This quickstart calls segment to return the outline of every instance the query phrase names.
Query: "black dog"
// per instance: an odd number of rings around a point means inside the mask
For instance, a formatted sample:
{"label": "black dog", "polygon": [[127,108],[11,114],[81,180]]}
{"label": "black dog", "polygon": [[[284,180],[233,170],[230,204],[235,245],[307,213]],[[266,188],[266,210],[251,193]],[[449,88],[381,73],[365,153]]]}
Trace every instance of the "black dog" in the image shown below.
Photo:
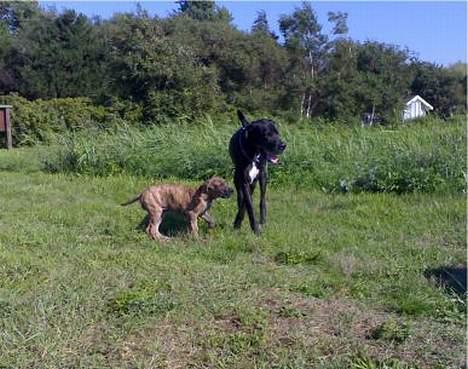
{"label": "black dog", "polygon": [[278,130],[273,121],[266,119],[262,119],[249,123],[243,113],[239,111],[237,113],[239,118],[242,123],[242,127],[231,137],[229,149],[231,157],[235,167],[234,181],[237,192],[238,211],[234,223],[234,228],[240,228],[246,209],[248,214],[251,228],[257,235],[261,232],[255,217],[252,202],[252,196],[257,180],[260,182],[260,224],[264,224],[266,220],[266,207],[265,198],[267,182],[267,163],[277,164],[279,160],[277,156],[285,150],[286,145],[280,138]]}

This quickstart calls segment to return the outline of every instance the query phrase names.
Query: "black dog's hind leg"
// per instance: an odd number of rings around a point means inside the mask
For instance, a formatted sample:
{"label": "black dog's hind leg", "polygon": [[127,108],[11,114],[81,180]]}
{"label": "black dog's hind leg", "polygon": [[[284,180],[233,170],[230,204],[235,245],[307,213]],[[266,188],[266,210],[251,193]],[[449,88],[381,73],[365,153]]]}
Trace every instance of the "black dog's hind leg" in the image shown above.
{"label": "black dog's hind leg", "polygon": [[245,209],[244,194],[242,188],[242,183],[235,179],[235,185],[237,193],[237,198],[238,210],[234,223],[234,228],[238,229],[239,228],[240,228],[245,215]]}
{"label": "black dog's hind leg", "polygon": [[266,216],[267,212],[266,205],[266,198],[267,178],[266,168],[264,168],[264,169],[260,171],[259,177],[260,189],[260,219],[259,221],[262,225],[266,223]]}

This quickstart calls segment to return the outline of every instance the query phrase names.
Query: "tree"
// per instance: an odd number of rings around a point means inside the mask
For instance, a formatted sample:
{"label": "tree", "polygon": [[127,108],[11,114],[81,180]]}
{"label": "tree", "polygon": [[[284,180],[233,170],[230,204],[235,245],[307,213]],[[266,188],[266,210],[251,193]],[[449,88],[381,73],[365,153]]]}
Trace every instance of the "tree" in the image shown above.
{"label": "tree", "polygon": [[333,35],[342,35],[347,34],[349,30],[347,24],[348,13],[336,12],[328,12],[328,21],[335,24],[334,25],[332,32]]}
{"label": "tree", "polygon": [[263,10],[261,10],[257,12],[257,17],[254,21],[252,26],[251,31],[253,35],[265,35],[271,37],[276,40],[279,38],[270,30],[269,25],[267,18],[266,12]]}
{"label": "tree", "polygon": [[289,112],[308,118],[315,116],[346,120],[366,112],[388,119],[400,110],[403,97],[411,92],[420,94],[432,104],[441,117],[466,110],[466,65],[460,64],[445,68],[412,60],[408,50],[376,42],[356,43],[348,37],[347,14],[342,12],[329,12],[330,33],[324,32],[310,3],[306,2],[280,18],[280,30],[285,42],[281,44],[270,29],[265,11],[259,11],[250,32],[242,32],[232,24],[229,12],[212,1],[181,0],[177,11],[165,18],[151,17],[140,5],[132,12],[115,15],[110,20],[90,19],[71,10],[60,13],[40,8],[37,2],[0,1],[0,93],[18,92],[29,98],[44,98],[86,96],[98,103],[111,103],[117,101],[123,106],[136,106],[139,113],[143,111],[147,121],[161,121],[168,117],[196,116],[206,112],[215,112],[234,106],[252,111]]}
{"label": "tree", "polygon": [[15,34],[22,28],[23,28],[28,21],[39,16],[41,12],[37,1],[29,1],[25,2],[15,1],[2,1],[0,4],[0,21],[7,29],[10,33]]}
{"label": "tree", "polygon": [[182,15],[187,16],[195,20],[202,21],[223,21],[228,23],[232,21],[232,17],[226,8],[217,6],[213,0],[203,0],[199,1],[187,0],[180,0],[176,2],[180,5],[179,6],[178,14]]}
{"label": "tree", "polygon": [[452,64],[448,66],[447,70],[453,73],[463,79],[463,78],[467,76],[468,70],[468,64],[460,61],[457,62]]}
{"label": "tree", "polygon": [[410,57],[410,52],[406,49],[402,49],[396,46],[377,42],[367,41],[359,45],[357,57],[357,69],[359,73],[359,82],[357,86],[357,92],[359,107],[362,113],[367,112],[374,116],[378,114],[384,121],[388,121],[394,118],[402,110],[404,97],[410,94],[411,72],[409,67]]}
{"label": "tree", "polygon": [[285,15],[281,16],[279,22],[281,31],[285,41],[285,46],[290,56],[290,67],[288,71],[299,85],[293,88],[294,92],[299,92],[301,96],[300,101],[300,116],[311,117],[314,113],[315,108],[319,102],[318,77],[324,67],[325,55],[327,51],[328,37],[322,33],[322,27],[318,22],[316,14],[309,3],[304,2],[301,8],[296,8],[292,15]]}
{"label": "tree", "polygon": [[131,14],[124,14],[114,17],[105,25],[106,31],[111,47],[111,55],[110,71],[114,77],[112,83],[112,93],[122,98],[129,98],[144,106],[145,120],[150,121],[161,121],[169,117],[174,117],[185,115],[192,117],[216,109],[219,102],[219,94],[215,71],[210,68],[206,68],[199,62],[191,45],[181,43],[170,35],[164,27],[164,23],[158,19],[152,19],[146,14],[135,15]]}
{"label": "tree", "polygon": [[360,104],[357,100],[358,96],[355,91],[359,88],[360,80],[359,72],[357,68],[358,45],[351,40],[343,39],[335,42],[332,53],[329,55],[327,67],[321,78],[321,101],[318,108],[318,113],[332,120],[338,119],[346,121],[354,117],[358,117],[362,111],[360,111]]}
{"label": "tree", "polygon": [[0,4],[0,88],[0,94],[7,94],[19,88],[17,86],[22,82],[18,78],[15,68],[17,64],[13,47],[14,41],[19,31],[33,19],[40,15],[40,10],[36,1],[32,2],[2,1]]}
{"label": "tree", "polygon": [[15,83],[12,71],[8,64],[7,57],[11,52],[11,48],[13,39],[8,29],[6,24],[4,22],[0,22],[0,45],[3,45],[0,49],[0,95],[6,94],[13,88]]}
{"label": "tree", "polygon": [[343,37],[339,37],[330,43],[330,52],[327,57],[327,66],[320,79],[321,98],[317,108],[318,113],[331,119],[342,119],[347,120],[352,117],[357,118],[367,112],[371,118],[372,123],[377,116],[386,121],[393,119],[401,111],[403,98],[408,95],[411,81],[411,72],[409,66],[410,56],[407,50],[401,49],[395,46],[374,42],[357,43]]}
{"label": "tree", "polygon": [[446,68],[431,63],[423,62],[415,62],[412,66],[414,73],[414,78],[411,85],[411,90],[413,94],[418,94],[430,103],[434,107],[434,111],[440,116],[445,118],[457,112],[461,113],[466,111],[466,74],[459,67],[454,69]]}
{"label": "tree", "polygon": [[59,15],[52,11],[40,13],[26,22],[18,29],[13,41],[13,49],[10,56],[10,63],[19,82],[18,87],[19,92],[29,98],[49,98],[83,96],[94,97],[105,89],[103,64],[106,54],[104,41],[99,37],[94,26],[87,17],[72,10],[67,10]]}

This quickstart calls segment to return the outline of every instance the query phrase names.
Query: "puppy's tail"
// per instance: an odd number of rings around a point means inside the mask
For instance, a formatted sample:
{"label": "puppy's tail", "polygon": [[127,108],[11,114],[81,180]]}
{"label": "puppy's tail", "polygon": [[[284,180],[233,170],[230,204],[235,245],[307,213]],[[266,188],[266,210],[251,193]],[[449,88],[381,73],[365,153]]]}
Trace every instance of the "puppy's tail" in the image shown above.
{"label": "puppy's tail", "polygon": [[126,202],[121,204],[121,206],[126,206],[131,204],[139,200],[141,196],[141,194],[138,195],[138,196]]}
{"label": "puppy's tail", "polygon": [[243,113],[239,110],[237,110],[237,113],[238,117],[242,124],[242,126],[245,126],[249,124],[249,122]]}

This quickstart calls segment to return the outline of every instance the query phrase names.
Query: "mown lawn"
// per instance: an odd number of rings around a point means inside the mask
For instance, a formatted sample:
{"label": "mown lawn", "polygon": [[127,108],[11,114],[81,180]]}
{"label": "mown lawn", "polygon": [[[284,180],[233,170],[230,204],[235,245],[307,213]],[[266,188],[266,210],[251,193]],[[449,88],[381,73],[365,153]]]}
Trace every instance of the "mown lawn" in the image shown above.
{"label": "mown lawn", "polygon": [[[0,368],[337,368],[459,368],[465,361],[465,300],[461,275],[466,274],[466,227],[464,194],[327,194],[284,186],[269,191],[269,222],[260,238],[253,236],[245,223],[240,233],[231,228],[235,212],[235,199],[223,200],[214,205],[213,214],[219,225],[212,231],[202,225],[200,240],[192,239],[182,232],[172,242],[161,245],[147,238],[140,225],[145,214],[137,205],[122,207],[118,205],[150,184],[149,180],[125,175],[102,178],[42,173],[37,162],[37,149],[0,152]],[[169,230],[183,228],[175,222],[165,225]]]}

